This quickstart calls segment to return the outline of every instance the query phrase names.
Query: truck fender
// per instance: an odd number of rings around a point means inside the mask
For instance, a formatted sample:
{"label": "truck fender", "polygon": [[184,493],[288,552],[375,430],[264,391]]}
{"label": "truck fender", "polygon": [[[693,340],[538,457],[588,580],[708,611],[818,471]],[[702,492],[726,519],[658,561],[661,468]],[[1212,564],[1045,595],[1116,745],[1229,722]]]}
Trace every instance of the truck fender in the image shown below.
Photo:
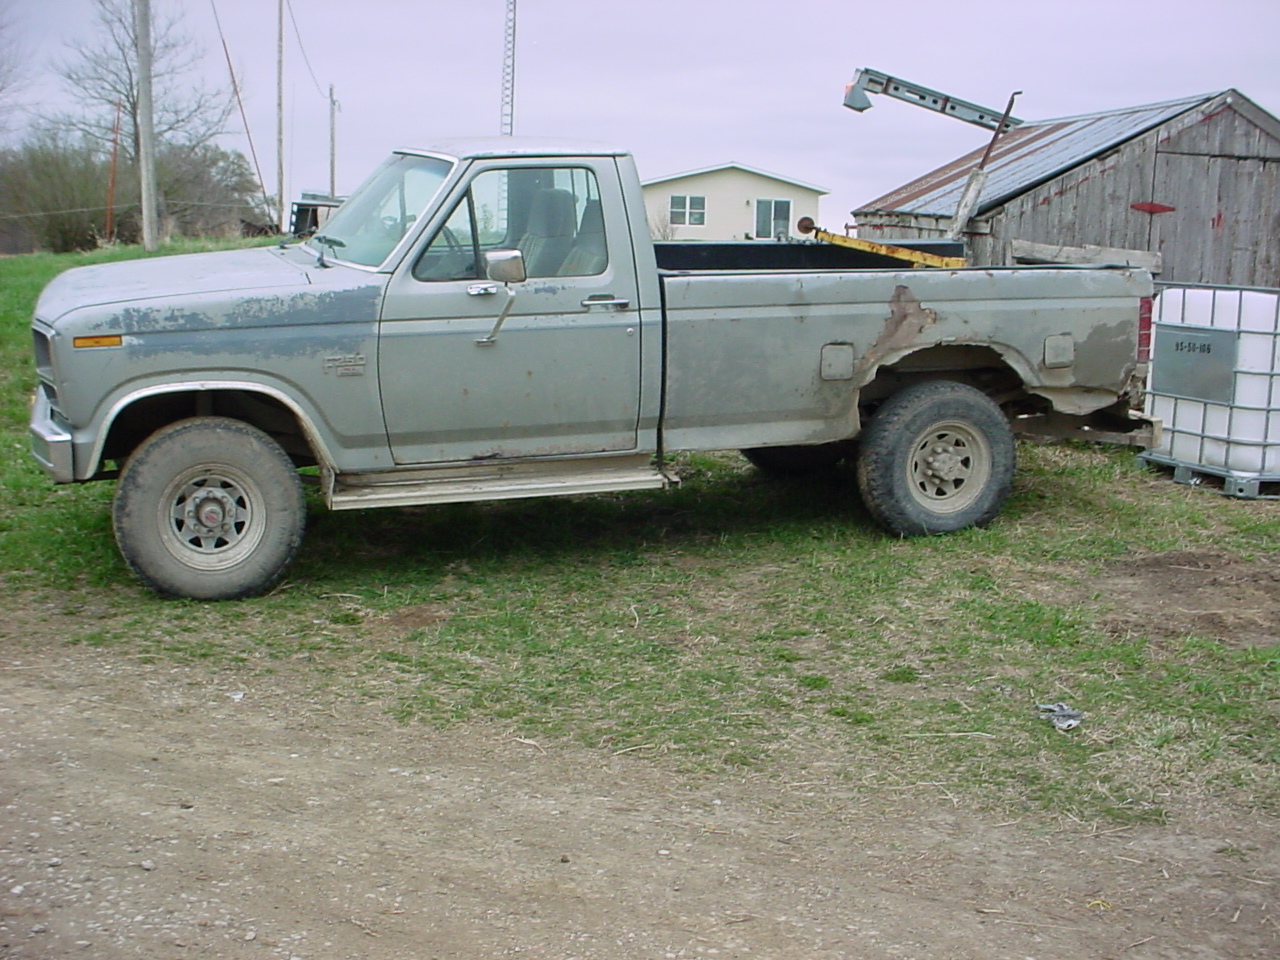
{"label": "truck fender", "polygon": [[1042,383],[1036,372],[1036,365],[1013,346],[996,340],[967,341],[959,337],[940,335],[938,311],[924,305],[906,284],[898,284],[888,305],[889,313],[877,338],[862,355],[855,369],[856,386],[863,387],[872,382],[882,367],[895,365],[913,354],[942,346],[985,347],[995,351],[1029,389]]}
{"label": "truck fender", "polygon": [[100,461],[107,440],[118,417],[132,405],[146,398],[174,393],[237,391],[262,395],[279,402],[293,414],[318,463],[328,473],[335,473],[335,464],[328,447],[309,413],[287,392],[275,386],[256,381],[232,380],[220,380],[173,381],[134,389],[114,399],[101,419],[90,455],[81,463],[77,461],[77,479],[89,480]]}
{"label": "truck fender", "polygon": [[913,355],[937,348],[949,346],[979,348],[986,348],[992,351],[1015,373],[1030,392],[1034,392],[1043,382],[1035,374],[1035,367],[1021,351],[1007,344],[998,342],[967,342],[951,338],[944,338],[935,341],[917,344],[882,353],[865,355],[858,371],[857,387],[865,387],[873,382],[881,369],[894,366]]}

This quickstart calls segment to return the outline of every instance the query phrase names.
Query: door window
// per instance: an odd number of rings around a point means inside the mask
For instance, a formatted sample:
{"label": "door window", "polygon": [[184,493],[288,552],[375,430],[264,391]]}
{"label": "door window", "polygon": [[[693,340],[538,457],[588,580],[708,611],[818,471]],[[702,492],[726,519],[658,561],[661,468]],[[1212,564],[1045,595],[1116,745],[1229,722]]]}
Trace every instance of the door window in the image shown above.
{"label": "door window", "polygon": [[459,202],[446,222],[438,231],[427,248],[414,266],[413,275],[418,280],[433,281],[476,279],[480,277],[477,254],[473,208],[469,195]]}
{"label": "door window", "polygon": [[415,264],[412,276],[421,281],[480,279],[483,273],[483,253],[496,249],[518,249],[523,253],[529,278],[595,276],[604,273],[609,262],[597,179],[591,170],[579,167],[537,168],[524,167],[483,171],[476,177],[443,226],[437,232]]}

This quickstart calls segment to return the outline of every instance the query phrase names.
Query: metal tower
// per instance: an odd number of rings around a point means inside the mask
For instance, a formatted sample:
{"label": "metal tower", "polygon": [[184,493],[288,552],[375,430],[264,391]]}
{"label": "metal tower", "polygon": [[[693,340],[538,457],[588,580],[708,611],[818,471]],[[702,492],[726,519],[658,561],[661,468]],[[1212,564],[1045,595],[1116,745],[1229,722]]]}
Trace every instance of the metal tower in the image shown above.
{"label": "metal tower", "polygon": [[513,136],[514,120],[515,75],[515,46],[516,40],[517,0],[506,0],[505,42],[501,99],[501,136]]}

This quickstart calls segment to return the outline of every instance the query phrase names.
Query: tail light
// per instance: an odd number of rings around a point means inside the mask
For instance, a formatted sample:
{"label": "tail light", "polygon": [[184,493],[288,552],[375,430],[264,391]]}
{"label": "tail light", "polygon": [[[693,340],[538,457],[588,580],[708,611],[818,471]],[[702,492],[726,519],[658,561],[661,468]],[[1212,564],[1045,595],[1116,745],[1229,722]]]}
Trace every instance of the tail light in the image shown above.
{"label": "tail light", "polygon": [[1150,359],[1153,323],[1153,298],[1143,296],[1140,300],[1137,348],[1137,359],[1139,363],[1147,363]]}

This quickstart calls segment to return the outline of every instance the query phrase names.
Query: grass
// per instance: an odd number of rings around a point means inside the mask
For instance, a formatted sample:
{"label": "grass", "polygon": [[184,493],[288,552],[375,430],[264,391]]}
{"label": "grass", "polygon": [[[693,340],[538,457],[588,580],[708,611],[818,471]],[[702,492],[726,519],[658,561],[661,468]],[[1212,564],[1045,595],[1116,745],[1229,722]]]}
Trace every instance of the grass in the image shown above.
{"label": "grass", "polygon": [[[0,575],[11,594],[25,598],[31,623],[72,624],[62,640],[125,659],[198,664],[211,671],[288,676],[331,695],[369,698],[409,724],[497,723],[542,743],[565,740],[703,771],[841,781],[854,791],[934,783],[976,805],[1118,823],[1159,821],[1189,795],[1280,811],[1279,648],[1237,645],[1207,636],[1169,636],[1154,622],[1121,632],[1107,624],[1117,600],[1108,583],[1135,556],[1182,550],[1221,550],[1264,566],[1275,560],[1280,504],[1223,499],[1156,478],[1128,452],[1071,445],[1020,448],[1020,476],[1005,515],[991,527],[933,540],[898,541],[879,533],[860,507],[850,473],[795,484],[766,481],[735,454],[687,455],[678,462],[685,482],[674,492],[331,514],[312,504],[307,540],[285,586],[266,598],[215,605],[157,600],[138,586],[116,554],[109,525],[110,484],[54,488],[25,455],[26,396],[32,385],[27,327],[35,294],[59,268],[132,253],[118,250],[93,255],[0,260],[0,442],[10,455],[0,460]],[[1036,704],[1061,700],[1087,711],[1085,724],[1065,735],[1037,716]]]}

